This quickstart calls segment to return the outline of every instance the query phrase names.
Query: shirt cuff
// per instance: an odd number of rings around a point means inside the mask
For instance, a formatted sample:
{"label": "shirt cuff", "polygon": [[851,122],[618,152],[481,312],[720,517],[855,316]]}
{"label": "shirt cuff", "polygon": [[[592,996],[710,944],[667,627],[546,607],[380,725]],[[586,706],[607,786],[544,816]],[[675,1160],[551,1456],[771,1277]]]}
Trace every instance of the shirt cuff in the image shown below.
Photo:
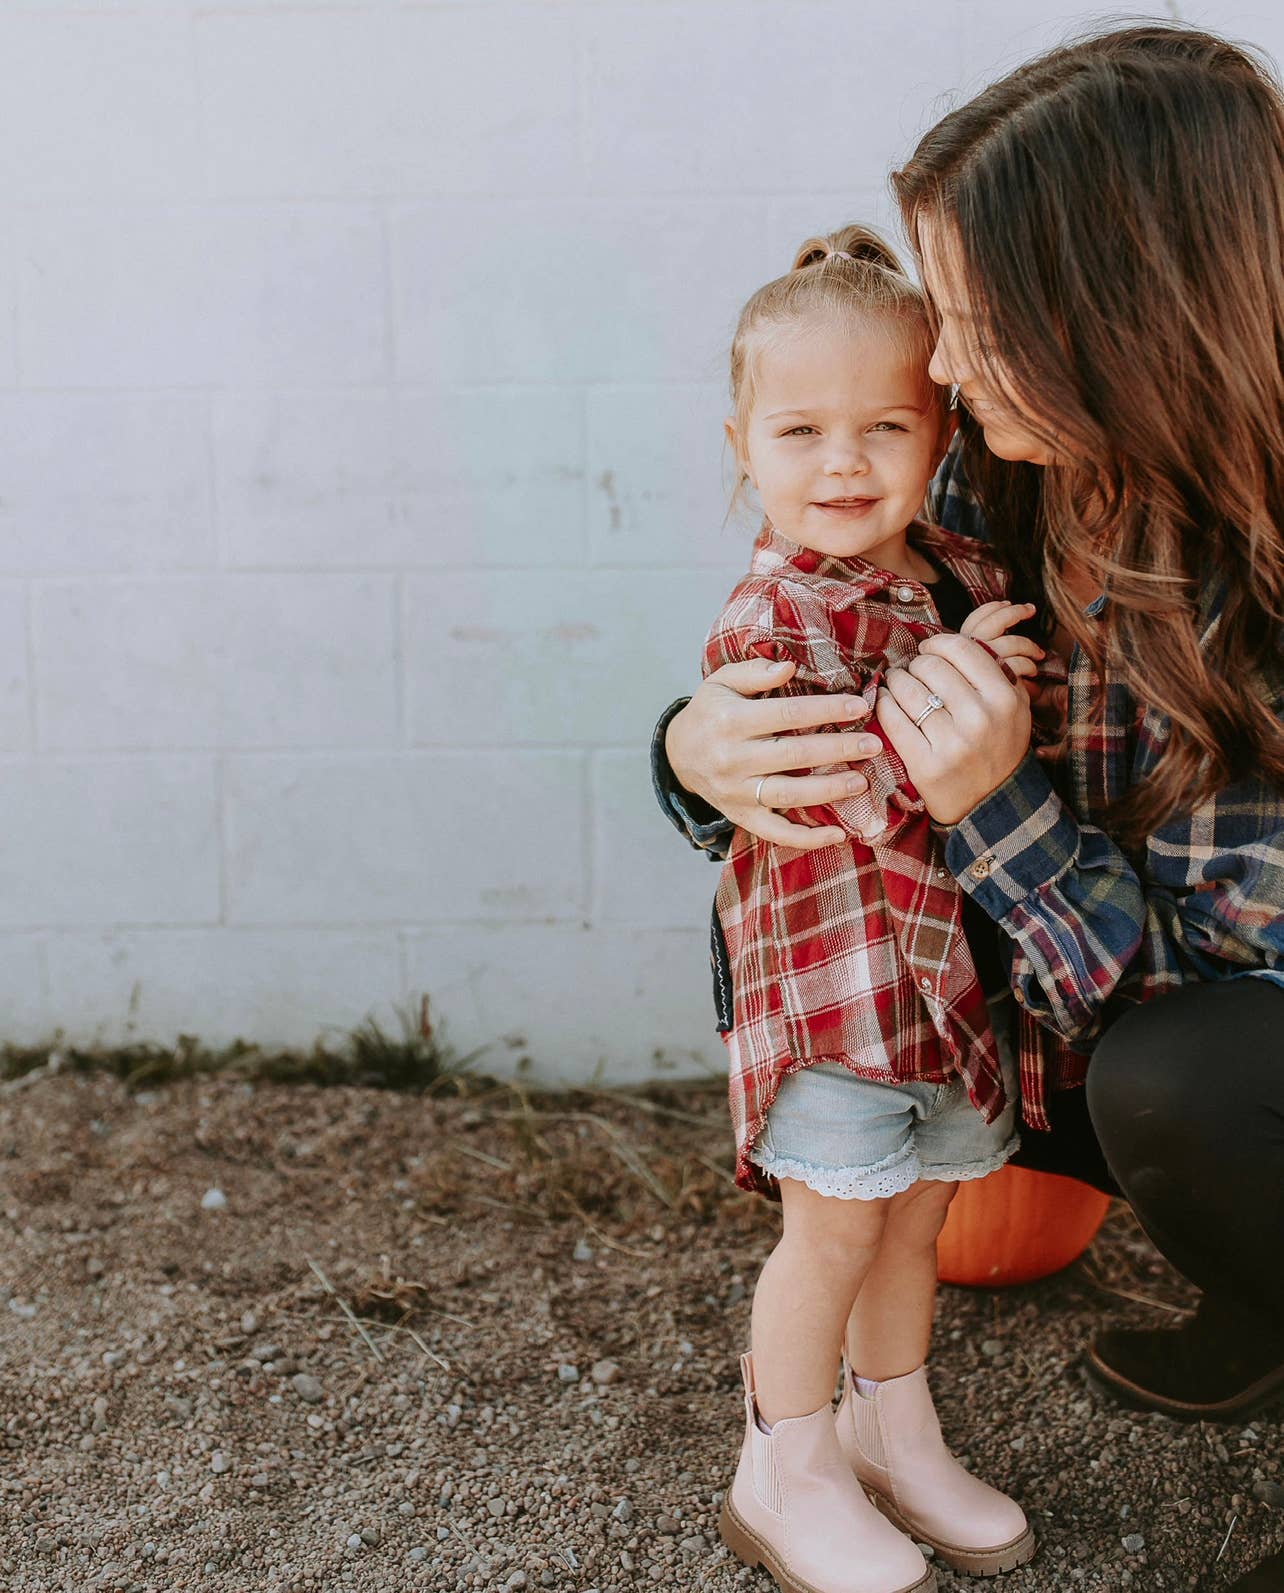
{"label": "shirt cuff", "polygon": [[946,833],[946,862],[951,872],[974,901],[996,922],[1002,922],[1021,901],[1058,880],[1076,861],[1080,837],[1079,826],[1053,788],[1039,759],[1031,752],[1008,779]]}
{"label": "shirt cuff", "polygon": [[684,788],[678,781],[669,762],[665,745],[665,737],[669,723],[689,702],[691,698],[680,698],[667,708],[656,725],[651,744],[651,769],[653,788],[657,801],[668,819],[695,849],[702,850],[716,859],[725,858],[734,832],[734,825],[702,798]]}

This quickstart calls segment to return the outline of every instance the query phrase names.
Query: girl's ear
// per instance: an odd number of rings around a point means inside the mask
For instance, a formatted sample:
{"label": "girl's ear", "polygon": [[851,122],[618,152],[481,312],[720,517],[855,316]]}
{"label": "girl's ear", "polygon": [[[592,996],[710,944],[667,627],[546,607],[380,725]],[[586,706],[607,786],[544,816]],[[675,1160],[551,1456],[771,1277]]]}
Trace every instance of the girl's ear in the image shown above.
{"label": "girl's ear", "polygon": [[733,418],[729,417],[724,422],[724,435],[736,461],[738,473],[756,488],[756,484],[751,473],[746,453],[742,448],[736,426]]}

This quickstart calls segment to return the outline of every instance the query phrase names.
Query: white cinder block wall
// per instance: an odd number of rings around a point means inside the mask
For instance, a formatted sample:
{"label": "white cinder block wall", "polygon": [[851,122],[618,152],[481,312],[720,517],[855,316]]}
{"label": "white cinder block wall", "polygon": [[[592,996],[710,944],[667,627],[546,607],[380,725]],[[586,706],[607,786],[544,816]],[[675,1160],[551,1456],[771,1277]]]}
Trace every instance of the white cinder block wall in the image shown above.
{"label": "white cinder block wall", "polygon": [[[884,174],[954,95],[1084,21],[1089,12],[1021,0],[685,0],[185,4],[185,0],[5,0],[0,9],[0,968],[0,1037],[200,1036],[300,1043],[429,994],[461,1050],[489,1044],[497,1071],[527,1053],[545,1078],[628,1078],[722,1066],[708,995],[705,925],[716,871],[669,832],[648,794],[645,743],[658,708],[695,682],[703,630],[746,557],[748,528],[723,529],[720,435],[726,346],[739,302],[810,232],[853,218],[890,220]],[[1266,1],[1202,8],[1197,18],[1278,51],[1284,24]]]}

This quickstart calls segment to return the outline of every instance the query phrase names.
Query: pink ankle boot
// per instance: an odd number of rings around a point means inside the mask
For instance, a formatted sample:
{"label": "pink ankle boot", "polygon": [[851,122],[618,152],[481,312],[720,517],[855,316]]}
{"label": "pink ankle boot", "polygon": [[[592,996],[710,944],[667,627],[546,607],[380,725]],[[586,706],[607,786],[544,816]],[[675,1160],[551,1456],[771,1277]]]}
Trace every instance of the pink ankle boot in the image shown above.
{"label": "pink ankle boot", "polygon": [[737,1471],[721,1507],[719,1531],[729,1550],[750,1567],[765,1567],[783,1593],[934,1593],[937,1581],[916,1546],[878,1513],[864,1494],[838,1444],[832,1409],[828,1404],[808,1416],[779,1420],[768,1435],[758,1429],[751,1355],[740,1358],[745,1390],[746,1428]]}
{"label": "pink ankle boot", "polygon": [[839,1443],[852,1470],[886,1518],[917,1543],[927,1543],[941,1561],[953,1569],[977,1576],[992,1576],[1027,1563],[1035,1553],[1036,1541],[1019,1504],[967,1472],[946,1448],[932,1401],[924,1367],[904,1376],[879,1383],[872,1399],[857,1390],[851,1370],[844,1361],[845,1385],[836,1420]]}

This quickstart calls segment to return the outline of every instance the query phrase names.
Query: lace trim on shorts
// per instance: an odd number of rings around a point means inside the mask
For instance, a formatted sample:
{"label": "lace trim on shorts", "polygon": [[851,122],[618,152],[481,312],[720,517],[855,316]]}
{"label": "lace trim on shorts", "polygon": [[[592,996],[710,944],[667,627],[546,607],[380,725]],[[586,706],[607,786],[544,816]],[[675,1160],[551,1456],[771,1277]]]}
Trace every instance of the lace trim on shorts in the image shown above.
{"label": "lace trim on shorts", "polygon": [[950,1181],[966,1181],[984,1177],[1000,1169],[1020,1147],[1021,1141],[1019,1133],[1014,1133],[1000,1150],[982,1161],[965,1164],[933,1164],[928,1167],[920,1167],[919,1176],[921,1180]]}
{"label": "lace trim on shorts", "polygon": [[818,1167],[796,1158],[777,1156],[757,1145],[749,1152],[749,1160],[773,1177],[794,1179],[823,1195],[841,1199],[875,1200],[889,1198],[906,1190],[919,1181],[968,1181],[988,1176],[1006,1163],[1020,1146],[1020,1135],[1015,1133],[1000,1150],[984,1160],[965,1164],[935,1164],[928,1169],[922,1166],[913,1148],[866,1169],[830,1168]]}
{"label": "lace trim on shorts", "polygon": [[918,1160],[911,1147],[907,1152],[898,1152],[867,1169],[834,1168],[818,1167],[799,1159],[776,1155],[756,1144],[749,1154],[749,1160],[773,1177],[794,1179],[823,1195],[844,1199],[874,1200],[891,1197],[911,1187],[921,1176]]}

